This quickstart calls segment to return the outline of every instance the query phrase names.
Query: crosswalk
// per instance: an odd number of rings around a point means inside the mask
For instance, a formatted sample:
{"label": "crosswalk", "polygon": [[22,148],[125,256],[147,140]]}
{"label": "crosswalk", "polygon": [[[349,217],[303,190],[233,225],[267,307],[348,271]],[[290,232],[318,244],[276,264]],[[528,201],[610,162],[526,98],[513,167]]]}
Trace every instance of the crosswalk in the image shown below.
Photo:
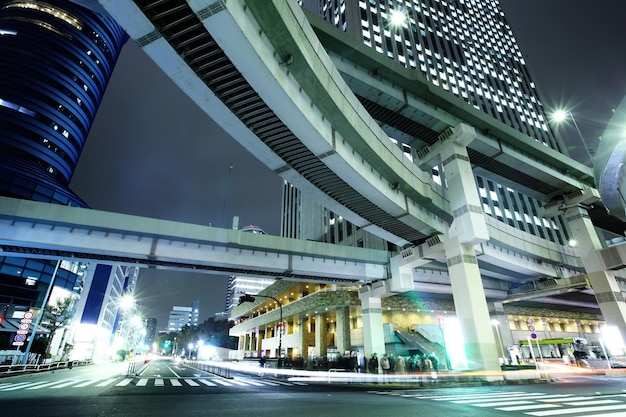
{"label": "crosswalk", "polygon": [[173,387],[189,387],[193,388],[206,387],[260,387],[283,386],[290,386],[307,385],[300,382],[295,382],[267,379],[237,378],[228,379],[216,377],[214,378],[144,378],[140,377],[130,378],[117,377],[119,378],[95,379],[90,379],[70,378],[53,381],[19,381],[2,383],[0,380],[0,396],[5,392],[21,390],[27,391],[48,389],[53,390],[64,388],[109,387],[150,387],[154,388]]}
{"label": "crosswalk", "polygon": [[375,394],[400,396],[406,398],[412,398],[423,400],[454,403],[482,409],[489,409],[537,417],[569,416],[592,417],[626,417],[626,394],[590,395],[562,394],[550,394],[539,392],[505,392],[501,391],[487,392],[481,391],[456,393],[451,395],[446,395],[440,392],[394,391],[370,391]]}

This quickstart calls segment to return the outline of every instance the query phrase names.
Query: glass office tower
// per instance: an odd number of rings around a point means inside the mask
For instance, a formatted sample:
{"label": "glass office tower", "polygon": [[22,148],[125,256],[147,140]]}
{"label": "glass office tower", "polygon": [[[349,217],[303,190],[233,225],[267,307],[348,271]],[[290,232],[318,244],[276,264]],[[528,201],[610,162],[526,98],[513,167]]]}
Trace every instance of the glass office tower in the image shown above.
{"label": "glass office tower", "polygon": [[[58,204],[85,207],[86,203],[69,189],[69,184],[116,62],[128,37],[124,30],[112,19],[66,0],[0,0],[0,196]],[[55,286],[79,294],[84,284],[85,265],[78,262],[61,262],[58,271],[54,273],[56,261],[10,257],[0,257],[0,314],[8,318],[32,308],[36,309],[41,306],[48,286],[53,278]]]}
{"label": "glass office tower", "polygon": [[0,195],[66,205],[87,206],[68,187],[92,123],[122,47],[128,36],[114,20],[65,0],[2,0],[0,4],[0,118]]}

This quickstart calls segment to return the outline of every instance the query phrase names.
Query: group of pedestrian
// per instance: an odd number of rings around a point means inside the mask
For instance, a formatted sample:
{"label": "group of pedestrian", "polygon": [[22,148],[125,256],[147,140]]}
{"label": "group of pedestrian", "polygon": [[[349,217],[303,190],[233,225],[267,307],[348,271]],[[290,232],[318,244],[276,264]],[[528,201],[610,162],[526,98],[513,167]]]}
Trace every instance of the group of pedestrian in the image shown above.
{"label": "group of pedestrian", "polygon": [[378,374],[381,369],[384,375],[394,374],[409,375],[416,375],[420,383],[427,382],[432,382],[436,381],[438,372],[440,365],[440,361],[434,352],[429,354],[413,354],[407,357],[401,356],[396,357],[392,354],[383,354],[380,360],[374,352],[367,362],[367,369],[369,373]]}

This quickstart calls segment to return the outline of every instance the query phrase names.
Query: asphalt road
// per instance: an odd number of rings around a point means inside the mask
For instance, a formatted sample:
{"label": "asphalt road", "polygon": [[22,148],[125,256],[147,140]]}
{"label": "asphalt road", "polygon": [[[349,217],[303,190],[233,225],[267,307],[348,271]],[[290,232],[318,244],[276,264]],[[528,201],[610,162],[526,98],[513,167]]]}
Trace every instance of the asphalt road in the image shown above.
{"label": "asphalt road", "polygon": [[371,416],[392,417],[454,417],[531,416],[626,417],[626,378],[608,378],[603,375],[563,376],[556,382],[524,385],[456,386],[440,387],[440,382],[421,387],[417,384],[361,383],[339,384],[323,382],[292,381],[266,374],[234,372],[228,379],[181,364],[158,360],[151,363],[136,376],[127,377],[127,364],[95,365],[46,373],[5,378],[0,379],[0,415],[5,416],[82,416],[140,416],[161,417],[172,416],[269,417],[286,416],[309,417],[366,417]]}

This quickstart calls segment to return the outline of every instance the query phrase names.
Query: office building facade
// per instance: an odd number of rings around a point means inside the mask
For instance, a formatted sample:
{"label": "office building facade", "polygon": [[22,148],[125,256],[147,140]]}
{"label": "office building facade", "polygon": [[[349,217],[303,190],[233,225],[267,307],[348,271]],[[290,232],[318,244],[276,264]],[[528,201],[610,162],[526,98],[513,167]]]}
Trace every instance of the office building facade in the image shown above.
{"label": "office building facade", "polygon": [[186,326],[197,326],[199,322],[200,301],[195,300],[190,307],[184,306],[173,306],[173,307],[169,314],[167,328],[167,333],[172,333],[179,332]]}
{"label": "office building facade", "polygon": [[139,316],[138,307],[133,297],[139,274],[139,268],[131,266],[111,265],[92,265],[87,271],[89,278],[86,283],[83,293],[77,302],[76,312],[73,318],[71,335],[68,342],[74,346],[69,358],[76,360],[92,360],[96,362],[115,360],[118,351],[123,350],[130,352],[134,352],[141,343],[144,325],[142,320]]}
{"label": "office building facade", "polygon": [[110,18],[98,14],[68,1],[5,0],[0,3],[0,55],[5,63],[0,70],[0,191],[3,196],[68,205],[87,207],[85,203],[68,188],[89,131],[123,45],[128,37],[121,27]]}

